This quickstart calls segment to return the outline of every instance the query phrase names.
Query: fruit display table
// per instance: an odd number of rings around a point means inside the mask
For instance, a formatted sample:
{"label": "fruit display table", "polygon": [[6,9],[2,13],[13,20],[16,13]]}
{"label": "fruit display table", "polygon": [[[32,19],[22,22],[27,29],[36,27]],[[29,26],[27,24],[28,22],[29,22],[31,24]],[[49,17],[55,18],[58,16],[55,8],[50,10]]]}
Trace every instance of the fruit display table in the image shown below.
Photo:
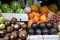
{"label": "fruit display table", "polygon": [[41,1],[43,0],[12,0],[14,1],[10,1],[12,2],[8,4],[9,3],[2,3],[4,2],[0,1],[0,40],[60,40],[60,10],[57,9],[59,9],[57,5],[55,4],[51,4],[48,6],[46,6],[50,3],[48,2],[49,3],[46,2],[48,4],[45,5],[45,1],[46,1],[48,0],[43,1],[45,0]]}
{"label": "fruit display table", "polygon": [[28,21],[28,17],[26,13],[25,14],[21,14],[15,13],[17,14],[13,13],[2,13],[3,16],[7,19],[12,20],[10,19],[14,17],[18,19],[19,22],[20,20],[21,18],[21,21]]}

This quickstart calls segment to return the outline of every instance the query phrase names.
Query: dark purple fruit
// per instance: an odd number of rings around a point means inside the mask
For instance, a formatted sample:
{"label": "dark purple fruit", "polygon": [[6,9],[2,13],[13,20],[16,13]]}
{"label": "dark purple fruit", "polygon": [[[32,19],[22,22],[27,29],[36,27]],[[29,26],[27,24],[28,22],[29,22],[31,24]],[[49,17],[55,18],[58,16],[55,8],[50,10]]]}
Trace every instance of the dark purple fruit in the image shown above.
{"label": "dark purple fruit", "polygon": [[47,22],[46,25],[47,28],[49,29],[53,27],[55,25],[53,23]]}
{"label": "dark purple fruit", "polygon": [[27,32],[25,30],[21,30],[19,33],[19,38],[23,39],[27,38]]}
{"label": "dark purple fruit", "polygon": [[34,35],[35,32],[34,29],[30,28],[32,29],[28,29],[28,34],[30,35]]}
{"label": "dark purple fruit", "polygon": [[41,30],[40,29],[36,29],[36,35],[41,35]]}
{"label": "dark purple fruit", "polygon": [[5,23],[6,26],[10,26],[11,25],[11,21],[10,20],[6,20]]}
{"label": "dark purple fruit", "polygon": [[49,34],[49,30],[47,29],[43,29],[42,31],[43,35],[48,35]]}
{"label": "dark purple fruit", "polygon": [[39,27],[40,29],[44,29],[46,27],[45,23],[39,23]]}
{"label": "dark purple fruit", "polygon": [[54,25],[53,28],[56,28],[58,31],[58,26],[56,25]]}
{"label": "dark purple fruit", "polygon": [[17,19],[13,17],[11,21],[13,23],[11,24],[16,24],[17,23]]}
{"label": "dark purple fruit", "polygon": [[50,31],[51,36],[52,35],[56,35],[57,33],[57,29],[55,28],[51,28]]}
{"label": "dark purple fruit", "polygon": [[37,29],[38,25],[37,23],[32,23],[31,27],[34,29]]}

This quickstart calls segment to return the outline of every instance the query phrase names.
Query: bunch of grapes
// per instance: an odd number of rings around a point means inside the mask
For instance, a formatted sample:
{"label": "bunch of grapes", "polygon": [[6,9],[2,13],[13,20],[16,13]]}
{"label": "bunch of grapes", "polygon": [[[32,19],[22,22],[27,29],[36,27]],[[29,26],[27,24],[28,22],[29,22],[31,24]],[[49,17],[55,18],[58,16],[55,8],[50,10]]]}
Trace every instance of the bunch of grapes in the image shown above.
{"label": "bunch of grapes", "polygon": [[52,15],[52,16],[49,21],[52,23],[57,24],[58,24],[59,21],[60,23],[60,15],[56,14]]}

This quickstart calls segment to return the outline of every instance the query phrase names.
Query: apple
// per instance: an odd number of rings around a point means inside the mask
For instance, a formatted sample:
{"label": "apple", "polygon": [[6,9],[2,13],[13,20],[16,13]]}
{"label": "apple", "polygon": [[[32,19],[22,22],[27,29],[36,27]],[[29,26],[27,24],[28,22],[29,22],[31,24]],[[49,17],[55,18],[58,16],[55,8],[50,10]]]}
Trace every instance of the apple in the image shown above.
{"label": "apple", "polygon": [[34,19],[37,23],[39,21],[39,17],[38,16],[34,16]]}
{"label": "apple", "polygon": [[40,17],[41,14],[37,13],[35,13],[34,16]]}
{"label": "apple", "polygon": [[42,15],[48,17],[48,13],[43,12],[42,14],[41,12]]}
{"label": "apple", "polygon": [[33,12],[31,13],[35,15],[36,13],[37,12]]}
{"label": "apple", "polygon": [[28,12],[28,17],[29,19],[33,19],[34,15],[34,14],[30,12],[29,14]]}

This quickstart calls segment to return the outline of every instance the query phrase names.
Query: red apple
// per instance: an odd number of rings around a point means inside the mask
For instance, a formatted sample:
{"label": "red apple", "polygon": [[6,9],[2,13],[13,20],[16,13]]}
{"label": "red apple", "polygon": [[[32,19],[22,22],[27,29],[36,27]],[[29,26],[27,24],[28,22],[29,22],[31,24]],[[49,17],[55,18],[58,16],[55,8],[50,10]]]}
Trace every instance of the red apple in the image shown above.
{"label": "red apple", "polygon": [[48,13],[42,13],[42,15],[46,16],[47,17],[48,17]]}
{"label": "red apple", "polygon": [[38,16],[34,16],[34,19],[37,23],[39,21],[39,17]]}
{"label": "red apple", "polygon": [[40,17],[41,14],[37,13],[35,13],[34,16]]}
{"label": "red apple", "polygon": [[30,13],[28,13],[28,17],[29,19],[33,19],[34,15],[32,12]]}

